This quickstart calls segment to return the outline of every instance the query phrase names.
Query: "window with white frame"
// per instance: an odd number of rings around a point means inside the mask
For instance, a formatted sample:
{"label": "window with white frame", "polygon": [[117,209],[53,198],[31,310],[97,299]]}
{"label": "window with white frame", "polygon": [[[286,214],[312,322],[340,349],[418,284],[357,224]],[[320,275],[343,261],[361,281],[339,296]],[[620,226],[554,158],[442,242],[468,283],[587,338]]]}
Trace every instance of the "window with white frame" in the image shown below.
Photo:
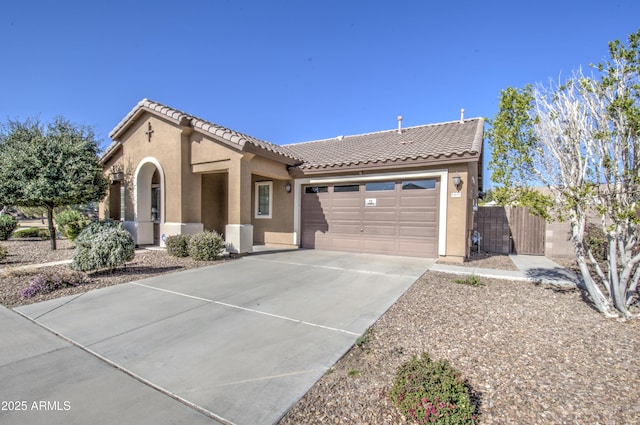
{"label": "window with white frame", "polygon": [[264,182],[255,182],[255,218],[272,218],[272,187],[273,185],[271,181]]}

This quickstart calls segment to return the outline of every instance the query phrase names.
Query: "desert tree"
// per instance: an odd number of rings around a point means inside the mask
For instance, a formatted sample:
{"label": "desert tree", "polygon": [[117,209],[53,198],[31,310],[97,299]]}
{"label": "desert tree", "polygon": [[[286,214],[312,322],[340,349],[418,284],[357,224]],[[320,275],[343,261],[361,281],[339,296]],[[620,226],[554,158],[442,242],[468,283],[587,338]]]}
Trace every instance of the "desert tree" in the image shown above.
{"label": "desert tree", "polygon": [[[499,109],[487,134],[494,151],[489,165],[503,201],[507,199],[535,207],[549,216],[569,221],[571,238],[584,285],[595,307],[607,317],[639,317],[629,309],[636,298],[640,276],[640,35],[640,31],[630,35],[628,45],[616,41],[609,43],[610,58],[594,67],[590,76],[578,70],[563,82],[529,85],[521,89],[509,88],[501,91]],[[585,230],[589,217],[596,217],[607,241],[607,263],[600,265],[585,238]],[[537,184],[546,186],[548,195],[534,195],[531,186]]]}
{"label": "desert tree", "polygon": [[42,207],[46,209],[52,250],[56,250],[56,232],[53,220],[54,207],[78,204],[100,200],[104,198],[108,184],[99,161],[98,154],[99,150],[93,130],[88,127],[73,124],[61,116],[45,126],[36,119],[28,119],[24,121],[9,121],[4,125],[0,134],[0,198],[4,204],[28,207]]}

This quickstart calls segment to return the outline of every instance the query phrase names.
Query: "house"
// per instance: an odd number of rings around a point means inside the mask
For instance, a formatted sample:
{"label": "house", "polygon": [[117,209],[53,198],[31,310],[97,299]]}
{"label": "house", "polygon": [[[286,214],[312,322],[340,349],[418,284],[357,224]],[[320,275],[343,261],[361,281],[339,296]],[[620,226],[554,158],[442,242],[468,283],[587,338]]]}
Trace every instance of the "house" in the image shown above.
{"label": "house", "polygon": [[100,207],[100,217],[121,220],[139,245],[162,244],[168,235],[214,230],[224,235],[231,252],[250,253],[254,244],[279,244],[306,248],[429,257],[461,261],[468,255],[473,222],[473,209],[481,183],[481,155],[484,121],[480,118],[403,128],[398,116],[398,127],[390,130],[281,146],[267,142],[143,98],[109,134],[113,141],[100,159],[111,182],[110,191]]}

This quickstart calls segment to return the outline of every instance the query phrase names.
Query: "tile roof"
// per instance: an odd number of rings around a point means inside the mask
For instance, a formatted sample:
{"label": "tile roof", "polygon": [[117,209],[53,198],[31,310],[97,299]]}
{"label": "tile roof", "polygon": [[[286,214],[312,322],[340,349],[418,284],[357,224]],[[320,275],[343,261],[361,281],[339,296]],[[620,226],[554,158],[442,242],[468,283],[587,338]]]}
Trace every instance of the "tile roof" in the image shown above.
{"label": "tile roof", "polygon": [[276,145],[185,113],[148,99],[143,99],[127,114],[109,134],[114,141],[104,152],[101,159],[104,163],[115,152],[119,145],[118,138],[139,115],[146,111],[164,116],[179,125],[192,127],[196,131],[210,134],[231,145],[235,145],[242,149],[249,145],[277,156],[290,165],[295,165],[300,169],[316,169],[367,164],[383,165],[391,162],[421,159],[432,160],[470,156],[479,156],[482,148],[484,120],[480,118],[403,128],[399,135],[397,129],[286,145]]}
{"label": "tile roof", "polygon": [[398,129],[357,135],[293,144],[284,146],[297,156],[304,159],[304,163],[299,166],[300,169],[308,169],[365,164],[377,164],[414,159],[434,159],[462,157],[468,155],[479,156],[482,148],[484,120],[480,117],[466,120],[404,128],[399,135]]}
{"label": "tile roof", "polygon": [[[189,126],[198,131],[210,134],[230,144],[234,144],[241,148],[248,144],[286,158],[298,163],[303,161],[286,148],[269,142],[263,141],[248,135],[202,119],[145,98],[138,103],[118,124],[109,134],[112,139],[116,139],[128,126],[133,119],[144,111],[160,114],[181,125],[185,126]],[[117,143],[112,143],[103,154],[103,158],[107,157],[114,148]]]}

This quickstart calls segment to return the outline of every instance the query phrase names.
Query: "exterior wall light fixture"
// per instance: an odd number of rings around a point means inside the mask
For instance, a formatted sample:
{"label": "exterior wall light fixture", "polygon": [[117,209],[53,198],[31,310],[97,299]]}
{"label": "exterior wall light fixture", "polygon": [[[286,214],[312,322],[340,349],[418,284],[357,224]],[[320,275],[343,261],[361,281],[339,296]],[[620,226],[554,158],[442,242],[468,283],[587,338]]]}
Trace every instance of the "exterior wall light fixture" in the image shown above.
{"label": "exterior wall light fixture", "polygon": [[460,192],[462,185],[463,182],[461,178],[457,172],[456,173],[452,179],[454,185],[457,191]]}
{"label": "exterior wall light fixture", "polygon": [[287,182],[285,186],[285,191],[288,193],[290,193],[292,189],[292,186],[290,182]]}

